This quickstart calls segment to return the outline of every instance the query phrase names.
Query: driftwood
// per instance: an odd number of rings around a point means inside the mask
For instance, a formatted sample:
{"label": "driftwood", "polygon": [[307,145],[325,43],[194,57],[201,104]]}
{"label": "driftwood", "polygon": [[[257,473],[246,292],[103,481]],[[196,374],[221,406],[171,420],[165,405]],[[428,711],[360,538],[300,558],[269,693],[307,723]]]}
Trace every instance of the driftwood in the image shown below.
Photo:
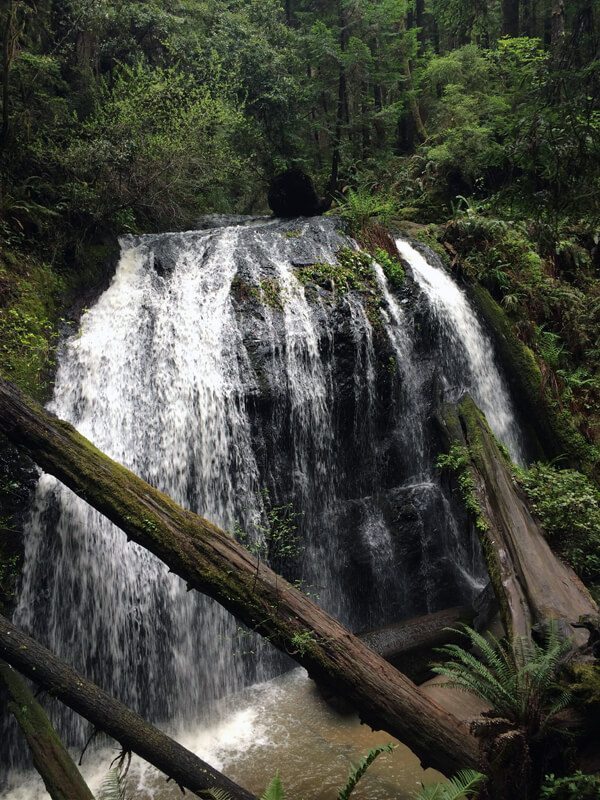
{"label": "driftwood", "polygon": [[[64,663],[48,650],[23,633],[0,615],[0,656],[18,671],[32,680],[91,722],[97,728],[117,740],[125,751],[135,752],[181,786],[200,796],[205,796],[206,790],[218,788],[227,792],[233,800],[257,800],[253,795],[227,778],[172,739]],[[78,800],[85,796],[74,792],[65,796],[66,800]]]}
{"label": "driftwood", "polygon": [[14,716],[27,742],[35,768],[40,775],[52,800],[95,800],[77,767],[59,738],[42,707],[37,701],[21,676],[4,661],[0,660],[0,684],[4,685],[9,696],[8,709]]}
{"label": "driftwood", "polygon": [[470,397],[465,397],[458,406],[445,409],[443,424],[450,442],[460,444],[468,455],[467,469],[472,479],[474,498],[478,506],[478,526],[484,555],[493,587],[500,606],[502,621],[509,636],[530,637],[533,628],[556,619],[564,634],[579,645],[585,645],[590,633],[576,625],[582,616],[597,616],[599,608],[574,572],[553,553],[544,537],[541,527],[530,511],[525,497],[515,480],[508,460],[499,447],[484,417]]}
{"label": "driftwood", "polygon": [[450,775],[459,767],[480,767],[478,743],[462,722],[440,708],[404,676],[299,591],[258,561],[231,537],[206,520],[178,506],[170,498],[103,454],[66,422],[57,419],[5,381],[0,381],[0,431],[18,446],[27,450],[39,466],[51,473],[121,528],[131,539],[152,552],[193,588],[214,598],[237,617],[307,669],[312,678],[330,687],[354,706],[364,722],[376,729],[384,729],[407,744],[424,763]]}

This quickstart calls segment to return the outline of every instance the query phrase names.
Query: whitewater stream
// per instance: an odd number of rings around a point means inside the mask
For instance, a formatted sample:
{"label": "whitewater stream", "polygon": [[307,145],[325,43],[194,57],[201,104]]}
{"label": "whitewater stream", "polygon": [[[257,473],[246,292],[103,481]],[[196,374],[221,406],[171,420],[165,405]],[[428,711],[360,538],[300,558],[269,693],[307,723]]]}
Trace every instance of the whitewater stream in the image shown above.
{"label": "whitewater stream", "polygon": [[[443,486],[434,462],[441,447],[434,417],[440,403],[471,393],[515,461],[524,462],[523,446],[507,386],[495,362],[492,345],[463,292],[433,256],[400,239],[397,245],[408,266],[405,287],[393,292],[380,266],[373,264],[376,290],[345,292],[303,277],[305,266],[334,261],[340,248],[354,246],[327,217],[285,221],[248,219],[206,221],[199,231],[124,238],[116,275],[60,351],[51,411],[71,422],[99,448],[186,507],[200,513],[267,555],[274,566],[355,631],[379,627],[406,617],[472,601],[487,584],[481,556],[456,499]],[[301,670],[241,626],[215,602],[191,592],[160,563],[48,474],[40,476],[26,532],[24,577],[14,621],[70,664],[149,719],[172,731],[184,744],[249,789],[260,792],[278,768],[292,798],[335,797],[353,759],[375,744],[390,739],[328,709]],[[354,796],[409,798],[420,780],[431,781],[405,747],[381,758]],[[22,744],[11,721],[6,724],[0,763],[12,765],[0,781],[0,797],[22,800],[46,797],[38,779],[26,770]],[[132,797],[163,799],[180,795],[135,761],[130,774]],[[69,746],[80,749],[90,733],[89,724],[64,708],[52,707],[53,720]],[[95,786],[112,759],[103,745],[87,754],[83,769]],[[272,547],[274,528],[284,518],[290,545],[283,553]]]}

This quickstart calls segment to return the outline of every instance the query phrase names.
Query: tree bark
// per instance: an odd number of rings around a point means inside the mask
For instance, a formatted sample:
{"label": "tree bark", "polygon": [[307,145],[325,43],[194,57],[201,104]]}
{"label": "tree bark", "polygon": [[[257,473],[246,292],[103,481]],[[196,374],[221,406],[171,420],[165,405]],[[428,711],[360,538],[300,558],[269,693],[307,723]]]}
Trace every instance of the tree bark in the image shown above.
{"label": "tree bark", "polygon": [[347,93],[347,79],[344,59],[348,40],[346,16],[341,2],[338,4],[340,60],[338,82],[338,96],[335,127],[334,132],[331,169],[328,192],[329,196],[333,197],[337,191],[339,179],[339,170],[341,163],[341,151],[343,124],[345,118],[347,125],[349,120]]}
{"label": "tree bark", "polygon": [[42,778],[47,791],[52,800],[95,800],[83,777],[56,733],[43,709],[18,673],[4,661],[0,660],[0,684],[4,684],[9,696],[8,709],[14,716],[28,744],[35,768]]}
{"label": "tree bark", "polygon": [[10,127],[10,116],[9,112],[10,96],[10,73],[14,56],[15,36],[15,8],[13,0],[6,0],[5,6],[4,21],[5,25],[3,37],[2,80],[2,122],[0,130],[0,154],[4,151],[8,142]]}
{"label": "tree bark", "polygon": [[[48,650],[13,626],[7,619],[0,615],[0,656],[17,670],[45,689],[89,721],[97,728],[117,740],[125,751],[135,752],[181,786],[200,796],[209,789],[219,788],[225,791],[235,800],[257,800],[253,795],[227,778],[172,739],[64,663]],[[85,795],[71,794],[65,796],[65,800],[78,800]]]}
{"label": "tree bark", "polygon": [[507,36],[516,37],[519,35],[519,0],[502,0],[502,34]]}
{"label": "tree bark", "polygon": [[[405,50],[403,48],[401,59],[402,72],[404,74],[405,88],[407,95],[407,103],[413,122],[416,135],[420,142],[424,142],[427,137],[426,130],[422,118],[419,105],[414,90],[410,60]],[[401,32],[404,36],[406,29],[406,22],[403,18],[401,25]]]}
{"label": "tree bark", "polygon": [[472,479],[474,496],[478,509],[476,524],[491,581],[498,600],[505,629],[510,637],[530,637],[533,626],[558,621],[564,633],[576,644],[585,645],[589,634],[582,629],[573,627],[583,615],[598,615],[598,608],[587,590],[573,571],[552,552],[537,521],[530,512],[525,496],[516,484],[507,458],[501,451],[484,417],[469,396],[457,406],[446,408],[443,425],[450,441],[465,446],[469,455],[468,471]]}
{"label": "tree bark", "polygon": [[450,775],[460,766],[480,767],[477,743],[465,725],[430,701],[416,686],[304,595],[256,559],[231,537],[203,518],[179,507],[175,502],[96,449],[69,424],[51,415],[8,383],[0,379],[0,431],[21,448],[27,450],[38,465],[52,474],[122,529],[129,538],[156,555],[194,589],[213,597],[235,616],[305,667],[314,679],[329,686],[355,706],[363,721],[376,729],[384,729],[406,743],[424,763]]}
{"label": "tree bark", "polygon": [[551,17],[551,44],[555,57],[562,47],[565,35],[565,5],[564,0],[552,0]]}

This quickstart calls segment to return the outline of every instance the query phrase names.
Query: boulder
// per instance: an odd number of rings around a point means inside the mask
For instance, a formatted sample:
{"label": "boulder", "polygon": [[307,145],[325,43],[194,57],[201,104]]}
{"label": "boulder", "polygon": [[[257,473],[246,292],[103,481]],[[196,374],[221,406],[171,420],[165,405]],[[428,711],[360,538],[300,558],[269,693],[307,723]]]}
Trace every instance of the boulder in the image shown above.
{"label": "boulder", "polygon": [[317,193],[312,178],[303,171],[297,168],[292,168],[274,177],[271,181],[268,193],[268,202],[271,210],[276,217],[290,218],[301,216],[313,216],[320,215],[330,208],[331,202],[320,198]]}

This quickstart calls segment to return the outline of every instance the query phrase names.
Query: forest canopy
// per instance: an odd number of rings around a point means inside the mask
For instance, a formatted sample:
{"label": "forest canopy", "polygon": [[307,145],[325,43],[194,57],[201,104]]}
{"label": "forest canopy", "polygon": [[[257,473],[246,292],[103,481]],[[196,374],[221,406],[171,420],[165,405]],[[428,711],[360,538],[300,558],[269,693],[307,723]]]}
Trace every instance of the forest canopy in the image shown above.
{"label": "forest canopy", "polygon": [[17,238],[33,234],[52,240],[101,229],[142,231],[189,225],[200,212],[262,210],[267,180],[280,169],[300,165],[316,175],[320,186],[337,192],[348,186],[385,190],[409,217],[414,208],[426,219],[444,219],[458,197],[484,199],[554,222],[573,213],[592,213],[598,199],[600,112],[598,108],[598,14],[593,0],[450,0],[288,0],[283,7],[277,0],[185,0],[110,3],[106,0],[4,0],[1,7],[3,38],[1,158],[1,221],[3,237]]}

